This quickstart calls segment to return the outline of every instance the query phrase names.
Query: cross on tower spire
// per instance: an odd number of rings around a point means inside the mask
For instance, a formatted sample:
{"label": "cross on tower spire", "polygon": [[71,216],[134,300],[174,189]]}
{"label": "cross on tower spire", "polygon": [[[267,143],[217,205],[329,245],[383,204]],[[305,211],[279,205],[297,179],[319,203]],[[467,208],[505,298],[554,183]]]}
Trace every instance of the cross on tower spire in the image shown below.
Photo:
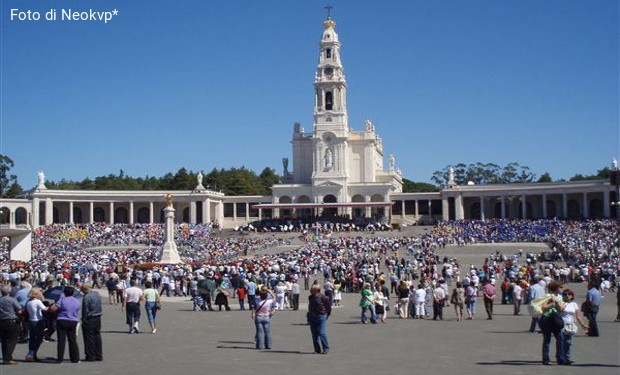
{"label": "cross on tower spire", "polygon": [[331,18],[331,9],[333,9],[333,6],[329,5],[331,4],[326,4],[328,5],[324,7],[327,11],[327,17],[328,19]]}

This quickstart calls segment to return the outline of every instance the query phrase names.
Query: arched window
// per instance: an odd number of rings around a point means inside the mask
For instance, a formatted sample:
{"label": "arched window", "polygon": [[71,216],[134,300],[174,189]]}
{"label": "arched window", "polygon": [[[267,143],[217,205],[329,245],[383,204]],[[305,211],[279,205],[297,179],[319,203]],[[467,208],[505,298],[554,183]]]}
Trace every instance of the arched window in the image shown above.
{"label": "arched window", "polygon": [[21,207],[17,209],[15,215],[15,220],[17,225],[23,224],[22,225],[28,224],[28,214],[25,208]]}
{"label": "arched window", "polygon": [[333,108],[333,93],[329,91],[325,93],[325,106],[326,110],[332,110]]}
{"label": "arched window", "polygon": [[137,215],[138,223],[143,224],[149,223],[150,221],[150,213],[149,209],[145,207],[140,207],[142,208],[138,209]]}
{"label": "arched window", "polygon": [[103,208],[101,207],[95,207],[93,211],[94,218],[94,222],[105,222],[105,212]]}
{"label": "arched window", "polygon": [[127,224],[128,222],[128,212],[126,208],[122,207],[115,209],[114,219],[114,223],[118,223]]}

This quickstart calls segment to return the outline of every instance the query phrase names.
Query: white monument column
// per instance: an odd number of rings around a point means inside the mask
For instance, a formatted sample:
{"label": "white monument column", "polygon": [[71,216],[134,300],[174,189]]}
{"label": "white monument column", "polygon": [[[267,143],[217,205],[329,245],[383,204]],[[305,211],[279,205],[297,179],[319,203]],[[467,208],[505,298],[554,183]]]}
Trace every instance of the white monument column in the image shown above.
{"label": "white monument column", "polygon": [[547,203],[546,194],[542,194],[542,213],[543,219],[546,219],[547,217]]}
{"label": "white monument column", "polygon": [[149,223],[152,224],[154,223],[154,205],[152,201],[150,202],[149,203]]}
{"label": "white monument column", "polygon": [[89,202],[89,223],[92,224],[94,223],[94,202],[90,201],[92,202]]}
{"label": "white monument column", "polygon": [[[449,201],[447,197],[442,199],[442,219],[445,220],[449,220]],[[415,203],[415,207],[416,219],[417,221],[418,213],[418,202],[416,199]]]}
{"label": "white monument column", "polygon": [[166,197],[167,205],[164,209],[164,214],[166,229],[166,240],[163,247],[160,259],[160,263],[175,264],[182,263],[179,255],[177,246],[174,239],[174,226],[175,210],[173,206],[172,199],[172,194],[167,194]]}
{"label": "white monument column", "polygon": [[402,200],[401,203],[401,209],[402,215],[402,219],[405,219],[406,215],[405,208],[406,210],[405,200]]}
{"label": "white monument column", "polygon": [[249,222],[250,214],[250,207],[249,202],[246,202],[245,205],[246,218],[246,222]]}
{"label": "white monument column", "polygon": [[237,218],[237,204],[235,201],[233,204],[233,221],[236,222]]}
{"label": "white monument column", "polygon": [[72,224],[74,223],[73,210],[73,201],[69,201],[69,223]]}
{"label": "white monument column", "polygon": [[587,219],[589,218],[588,201],[587,196],[587,192],[584,192],[583,195],[583,215],[585,219]]}
{"label": "white monument column", "polygon": [[485,220],[485,203],[484,198],[482,195],[480,198],[480,206],[481,220]]}
{"label": "white monument column", "polygon": [[526,196],[524,195],[521,196],[522,215],[521,219],[525,219],[527,218],[526,205]]}

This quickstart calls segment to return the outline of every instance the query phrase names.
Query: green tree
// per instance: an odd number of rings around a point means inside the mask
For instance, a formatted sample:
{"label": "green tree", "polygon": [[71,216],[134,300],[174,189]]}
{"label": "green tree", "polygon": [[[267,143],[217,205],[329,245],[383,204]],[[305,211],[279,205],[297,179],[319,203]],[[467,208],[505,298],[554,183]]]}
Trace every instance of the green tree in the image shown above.
{"label": "green tree", "polygon": [[6,196],[8,198],[14,198],[18,195],[23,192],[23,188],[22,187],[18,182],[17,180],[14,180],[8,189]]}
{"label": "green tree", "polygon": [[262,186],[262,195],[267,195],[271,193],[271,188],[274,184],[278,184],[280,181],[280,176],[276,174],[275,170],[271,168],[265,168],[259,176]]}
{"label": "green tree", "polygon": [[537,182],[542,183],[547,183],[552,182],[552,180],[551,175],[547,172],[546,172],[542,174],[537,181]]}
{"label": "green tree", "polygon": [[10,174],[10,170],[14,167],[14,163],[12,159],[5,155],[0,154],[0,198],[7,197],[8,190],[13,182],[17,181],[17,176],[13,174]]}
{"label": "green tree", "polygon": [[440,191],[438,187],[432,184],[420,182],[416,182],[403,178],[403,193],[424,192],[433,192]]}

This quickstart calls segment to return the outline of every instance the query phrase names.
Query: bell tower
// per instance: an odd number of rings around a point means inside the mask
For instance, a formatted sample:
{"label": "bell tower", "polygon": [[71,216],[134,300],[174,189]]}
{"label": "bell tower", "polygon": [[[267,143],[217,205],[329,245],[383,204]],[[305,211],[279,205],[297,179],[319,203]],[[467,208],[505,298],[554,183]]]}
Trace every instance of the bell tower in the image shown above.
{"label": "bell tower", "polygon": [[314,82],[315,92],[314,123],[314,131],[330,131],[335,133],[339,137],[344,136],[348,128],[347,121],[348,123],[346,104],[346,83],[343,68],[340,57],[340,44],[338,36],[335,30],[335,23],[329,15],[323,23],[323,31],[320,43],[320,55]]}

